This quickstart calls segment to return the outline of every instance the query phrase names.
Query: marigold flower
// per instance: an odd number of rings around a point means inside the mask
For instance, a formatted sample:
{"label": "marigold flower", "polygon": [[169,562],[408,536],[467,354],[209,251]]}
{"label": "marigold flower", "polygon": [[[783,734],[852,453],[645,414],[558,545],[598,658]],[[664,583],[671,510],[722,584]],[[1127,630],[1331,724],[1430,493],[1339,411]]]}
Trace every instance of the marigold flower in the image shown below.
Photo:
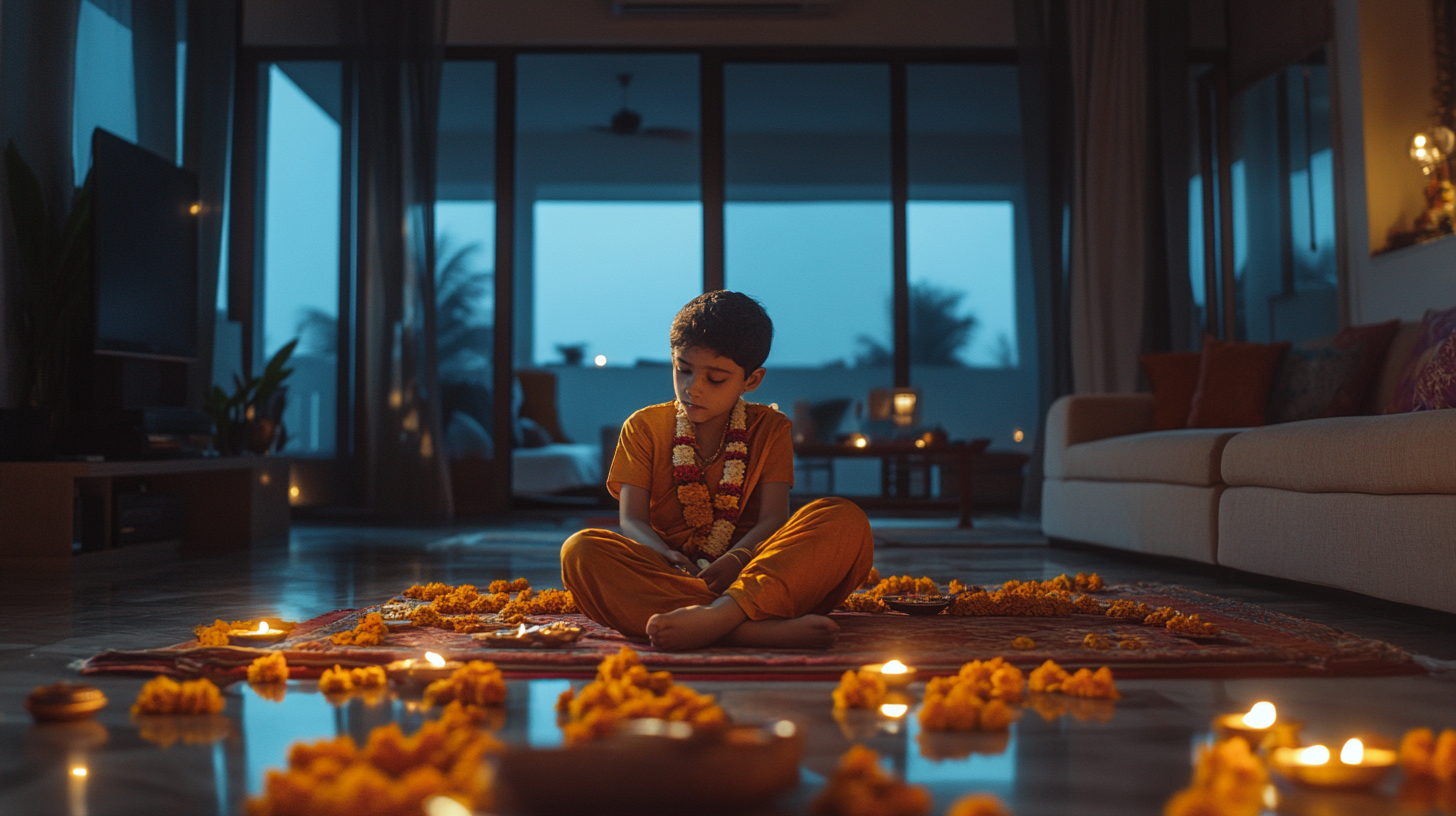
{"label": "marigold flower", "polygon": [[1102,666],[1095,673],[1084,667],[1061,682],[1061,693],[1071,696],[1100,699],[1118,699],[1122,696],[1117,692],[1110,667]]}
{"label": "marigold flower", "polygon": [[178,682],[165,676],[157,676],[143,686],[131,710],[132,715],[209,714],[221,713],[225,706],[225,701],[217,687],[207,678]]}
{"label": "marigold flower", "polygon": [[430,706],[457,701],[465,705],[482,706],[502,705],[506,697],[506,688],[502,674],[493,662],[471,661],[453,672],[449,678],[433,682],[426,687],[423,698],[425,705]]}
{"label": "marigold flower", "polygon": [[1021,636],[1016,638],[1011,642],[1011,646],[1015,649],[1020,650],[1030,650],[1036,648],[1036,643],[1032,638]]}
{"label": "marigold flower", "polygon": [[1179,614],[1168,620],[1165,625],[1168,630],[1176,633],[1208,636],[1217,635],[1220,630],[1217,625],[1203,621],[1198,613],[1186,616]]}
{"label": "marigold flower", "polygon": [[356,626],[353,630],[348,630],[331,635],[329,639],[333,644],[343,646],[378,646],[383,644],[388,634],[388,630],[383,621],[382,615],[378,613],[369,613]]}
{"label": "marigold flower", "polygon": [[863,669],[857,672],[853,670],[845,671],[837,688],[833,690],[831,695],[836,709],[862,709],[873,710],[878,708],[887,691],[886,683],[876,672]]}
{"label": "marigold flower", "polygon": [[1032,692],[1040,692],[1053,693],[1061,690],[1061,684],[1067,680],[1070,675],[1057,664],[1049,659],[1030,673],[1028,686]]}
{"label": "marigold flower", "polygon": [[1113,646],[1107,640],[1098,633],[1089,633],[1083,638],[1082,646],[1089,649],[1102,650],[1111,648]]}
{"label": "marigold flower", "polygon": [[285,682],[288,678],[289,671],[284,654],[274,650],[254,660],[249,666],[247,672],[247,679],[249,683],[265,684]]}
{"label": "marigold flower", "polygon": [[946,812],[945,816],[1010,816],[1009,812],[996,796],[989,794],[972,794],[961,798],[955,801]]}
{"label": "marigold flower", "polygon": [[841,758],[839,766],[821,792],[810,804],[810,813],[815,816],[922,816],[929,811],[931,800],[927,790],[919,786],[911,786],[881,770],[878,753],[855,744]]}

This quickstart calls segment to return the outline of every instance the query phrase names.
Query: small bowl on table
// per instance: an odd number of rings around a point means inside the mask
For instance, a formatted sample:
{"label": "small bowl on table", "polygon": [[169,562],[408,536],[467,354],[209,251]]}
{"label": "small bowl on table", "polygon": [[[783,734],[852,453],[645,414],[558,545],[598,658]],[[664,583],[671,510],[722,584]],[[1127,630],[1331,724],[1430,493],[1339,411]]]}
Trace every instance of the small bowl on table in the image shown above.
{"label": "small bowl on table", "polygon": [[914,616],[926,616],[938,614],[950,606],[954,600],[954,596],[944,595],[899,595],[882,597],[881,600],[894,611],[901,612]]}
{"label": "small bowl on table", "polygon": [[36,687],[27,697],[23,705],[37,722],[72,722],[91,718],[107,705],[107,699],[99,689],[88,685],[59,682],[48,686]]}

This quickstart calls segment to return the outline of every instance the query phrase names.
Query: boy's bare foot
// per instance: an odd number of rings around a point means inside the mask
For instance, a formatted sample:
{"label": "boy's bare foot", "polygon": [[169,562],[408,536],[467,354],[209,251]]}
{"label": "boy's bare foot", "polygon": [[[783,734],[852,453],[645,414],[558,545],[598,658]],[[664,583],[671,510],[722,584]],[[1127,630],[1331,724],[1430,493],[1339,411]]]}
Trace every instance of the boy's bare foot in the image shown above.
{"label": "boy's bare foot", "polygon": [[729,645],[771,648],[828,648],[836,642],[839,626],[825,616],[808,615],[797,618],[751,621],[731,597],[724,595],[709,605],[691,606],[652,616],[647,623],[647,634],[655,647],[669,651],[678,651],[702,648],[720,641]]}
{"label": "boy's bare foot", "polygon": [[690,606],[651,616],[647,624],[647,634],[653,645],[666,651],[681,651],[705,647],[719,640],[746,621],[746,615],[730,596],[722,596],[710,604]]}
{"label": "boy's bare foot", "polygon": [[806,615],[797,618],[754,621],[746,621],[724,638],[725,643],[737,646],[748,646],[768,648],[803,648],[826,649],[835,644],[839,631],[838,625],[827,617],[819,615]]}

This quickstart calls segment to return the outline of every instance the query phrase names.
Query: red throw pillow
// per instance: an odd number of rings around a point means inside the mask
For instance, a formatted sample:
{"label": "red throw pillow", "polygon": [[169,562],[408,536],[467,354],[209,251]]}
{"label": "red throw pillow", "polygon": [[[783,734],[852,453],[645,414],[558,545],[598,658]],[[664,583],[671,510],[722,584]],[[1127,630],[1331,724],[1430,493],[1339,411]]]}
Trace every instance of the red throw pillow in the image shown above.
{"label": "red throw pillow", "polygon": [[1154,401],[1154,430],[1166,430],[1187,427],[1191,407],[1198,380],[1201,357],[1200,352],[1174,352],[1158,354],[1142,354],[1138,359],[1152,386]]}
{"label": "red throw pillow", "polygon": [[1187,424],[1191,428],[1251,427],[1265,425],[1265,410],[1274,375],[1290,343],[1284,342],[1267,344],[1226,342],[1211,336],[1205,336],[1198,381]]}
{"label": "red throw pillow", "polygon": [[1400,321],[1396,319],[1389,322],[1346,327],[1333,338],[1332,345],[1338,349],[1355,349],[1359,355],[1359,361],[1354,370],[1332,399],[1324,417],[1354,416],[1362,413],[1378,377],[1390,345],[1400,328]]}
{"label": "red throw pillow", "polygon": [[1422,370],[1446,338],[1456,333],[1456,307],[1444,311],[1428,310],[1424,315],[1420,334],[1411,351],[1395,390],[1385,410],[1387,414],[1408,412],[1415,409],[1415,397],[1416,381]]}
{"label": "red throw pillow", "polygon": [[1436,347],[1434,354],[1428,358],[1416,378],[1412,411],[1448,409],[1456,406],[1456,334],[1452,334]]}

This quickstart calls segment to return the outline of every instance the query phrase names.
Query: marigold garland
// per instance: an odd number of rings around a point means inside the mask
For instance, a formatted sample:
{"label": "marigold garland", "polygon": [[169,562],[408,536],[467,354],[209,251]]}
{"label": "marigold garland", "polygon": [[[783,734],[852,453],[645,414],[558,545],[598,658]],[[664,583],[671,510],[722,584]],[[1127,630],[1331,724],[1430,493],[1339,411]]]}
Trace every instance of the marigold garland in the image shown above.
{"label": "marigold garland", "polygon": [[672,452],[673,475],[685,521],[694,531],[682,550],[693,562],[702,559],[714,561],[729,549],[740,513],[748,454],[746,422],[746,402],[740,397],[733,407],[725,434],[723,471],[717,496],[712,496],[706,487],[704,473],[697,463],[697,443],[694,424],[690,421],[682,404],[678,402]]}
{"label": "marigold garland", "polygon": [[1263,762],[1253,753],[1243,738],[1233,738],[1200,749],[1191,785],[1175,793],[1164,806],[1164,816],[1204,816],[1208,814],[1251,815],[1263,812],[1263,795],[1270,778]]}

